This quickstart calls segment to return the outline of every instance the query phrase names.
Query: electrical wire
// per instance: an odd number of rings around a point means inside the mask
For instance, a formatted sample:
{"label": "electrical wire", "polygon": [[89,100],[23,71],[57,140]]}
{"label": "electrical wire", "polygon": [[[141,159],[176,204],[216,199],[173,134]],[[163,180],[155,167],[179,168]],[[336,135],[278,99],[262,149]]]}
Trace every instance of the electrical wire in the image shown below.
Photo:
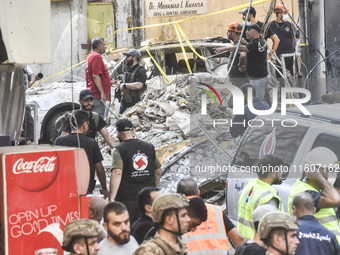
{"label": "electrical wire", "polygon": [[[70,124],[70,126],[73,128],[71,129],[76,128],[78,129],[79,126],[76,119],[74,114],[75,112],[74,93],[73,71],[73,70],[73,68],[70,69],[71,75],[71,85],[72,91],[71,95],[72,101],[72,113],[69,118]],[[72,68],[73,64],[72,58],[73,56],[73,26],[72,7],[72,1],[69,1],[70,15],[70,51],[71,55],[70,60],[70,65]],[[79,134],[80,133],[76,132],[78,147],[79,149],[80,147],[80,143]],[[76,123],[76,127],[75,128],[72,124],[72,120],[73,118],[75,125]]]}
{"label": "electrical wire", "polygon": [[283,4],[285,9],[287,12],[287,13],[294,24],[299,30],[300,32],[305,38],[308,41],[309,45],[310,45],[318,52],[323,59],[324,61],[325,59],[325,57],[317,47],[310,41],[309,37],[304,33],[300,27],[295,21],[286,8],[286,5],[285,5],[283,0],[280,0],[282,4]]}
{"label": "electrical wire", "polygon": [[315,68],[323,62],[327,60],[327,59],[335,54],[340,51],[340,48],[338,49],[329,55],[324,59],[323,59],[320,61],[315,65],[314,66],[309,72],[307,75],[305,80],[304,83],[303,87],[305,87],[307,79],[308,79],[310,74],[314,71]]}
{"label": "electrical wire", "polygon": [[[245,23],[243,27],[241,33],[240,38],[237,44],[236,50],[235,50],[233,58],[228,71],[226,77],[224,81],[224,83],[226,83],[234,63],[238,53],[240,45],[241,45],[242,37],[243,39],[244,32],[246,28],[246,23]],[[246,22],[248,20],[249,15],[253,0],[250,0],[249,5],[246,16],[245,21]]]}

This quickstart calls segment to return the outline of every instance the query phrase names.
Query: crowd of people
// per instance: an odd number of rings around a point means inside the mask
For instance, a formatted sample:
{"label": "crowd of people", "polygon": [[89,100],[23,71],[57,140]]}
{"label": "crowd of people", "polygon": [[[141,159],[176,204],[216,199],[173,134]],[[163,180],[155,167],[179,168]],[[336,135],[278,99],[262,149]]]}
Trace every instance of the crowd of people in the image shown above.
{"label": "crowd of people", "polygon": [[[307,156],[305,169],[315,164],[316,159],[325,167],[317,171],[306,171],[302,179],[296,181],[291,190],[288,201],[289,213],[283,211],[283,199],[271,185],[282,183],[282,171],[273,170],[283,166],[283,162],[278,158],[272,155],[266,155],[255,164],[259,167],[257,179],[249,182],[242,191],[238,200],[238,217],[237,228],[219,206],[206,203],[199,197],[200,193],[197,183],[192,177],[184,177],[177,182],[177,193],[163,194],[161,190],[153,186],[141,188],[137,195],[136,201],[140,215],[136,221],[132,221],[127,207],[124,202],[114,201],[108,202],[99,196],[91,196],[89,204],[89,219],[80,219],[70,222],[64,230],[64,237],[63,248],[73,254],[105,255],[114,254],[132,254],[136,255],[153,254],[161,255],[174,254],[228,254],[231,244],[235,249],[235,255],[271,255],[339,254],[340,250],[339,243],[340,231],[334,208],[340,206],[340,195],[327,180],[329,168],[337,159],[333,152],[323,147],[315,147]],[[88,228],[83,230],[83,235],[80,228]],[[97,223],[102,221],[102,227]],[[80,248],[84,253],[79,253]]]}
{"label": "crowd of people", "polygon": [[[89,219],[79,219],[72,221],[65,226],[62,246],[64,250],[74,254],[101,255],[120,254],[124,255],[211,254],[229,254],[230,246],[234,246],[236,255],[265,255],[340,254],[340,232],[336,210],[340,205],[339,185],[334,187],[328,180],[328,173],[332,165],[338,162],[336,155],[330,150],[324,147],[315,147],[307,155],[302,179],[296,181],[292,187],[288,198],[281,197],[273,186],[282,184],[282,168],[284,164],[280,158],[272,155],[265,155],[256,162],[258,178],[247,183],[238,197],[238,210],[237,227],[218,205],[206,204],[200,197],[200,192],[196,180],[191,177],[181,178],[177,184],[177,192],[165,194],[156,187],[162,174],[161,164],[156,155],[154,146],[134,137],[134,125],[127,119],[121,119],[116,122],[117,136],[120,142],[117,146],[106,131],[104,118],[105,112],[102,101],[108,99],[111,86],[116,86],[121,104],[120,113],[138,102],[141,94],[146,88],[146,71],[139,63],[141,55],[138,50],[132,49],[125,53],[125,62],[129,69],[122,80],[111,82],[101,56],[106,48],[103,38],[94,38],[92,42],[93,51],[86,60],[86,75],[87,89],[81,91],[79,97],[81,109],[72,112],[65,124],[62,135],[56,139],[55,144],[84,148],[90,165],[90,179],[87,193],[89,197]],[[269,109],[266,99],[268,76],[267,60],[275,54],[279,57],[283,54],[295,52],[295,41],[298,37],[294,25],[287,21],[287,8],[281,4],[277,4],[274,11],[276,18],[270,23],[263,37],[262,32],[263,23],[257,20],[255,7],[246,8],[240,11],[246,27],[246,38],[241,38],[242,25],[235,21],[228,25],[228,38],[236,45],[215,49],[216,54],[225,51],[238,52],[230,55],[230,61],[235,57],[229,77],[231,83],[241,89],[247,99],[247,93],[252,92],[252,104],[256,109],[263,110]],[[101,153],[94,138],[99,131],[112,149],[112,158],[110,184],[107,188]],[[245,101],[245,116],[234,116],[237,123],[254,118]],[[101,185],[102,196],[92,195],[96,174]],[[230,132],[233,137],[241,136],[246,128],[241,129],[236,125],[231,128]],[[293,57],[285,58],[286,69],[294,74]],[[319,171],[308,171],[309,166],[321,165]],[[272,40],[272,50],[268,51],[267,39]],[[288,212],[284,212],[283,202],[287,200]],[[278,68],[277,72],[279,76],[283,69]]]}

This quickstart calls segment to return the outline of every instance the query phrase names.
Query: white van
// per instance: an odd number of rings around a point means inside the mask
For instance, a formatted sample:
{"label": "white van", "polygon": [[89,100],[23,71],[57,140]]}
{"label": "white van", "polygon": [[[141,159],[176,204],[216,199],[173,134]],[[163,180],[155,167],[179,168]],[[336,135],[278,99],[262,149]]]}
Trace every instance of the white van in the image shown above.
{"label": "white van", "polygon": [[238,200],[241,192],[245,185],[253,178],[257,178],[257,174],[253,171],[246,171],[265,153],[272,152],[273,155],[282,159],[286,170],[282,184],[273,186],[277,191],[282,200],[285,212],[287,209],[287,203],[290,190],[295,181],[302,177],[304,161],[309,151],[316,147],[323,146],[332,150],[340,160],[340,104],[320,104],[305,107],[313,115],[305,116],[298,108],[287,108],[287,115],[281,115],[280,111],[268,116],[261,116],[256,117],[243,135],[241,139],[235,155],[231,163],[231,169],[234,169],[228,173],[227,181],[226,206],[228,216],[235,222],[237,221]]}

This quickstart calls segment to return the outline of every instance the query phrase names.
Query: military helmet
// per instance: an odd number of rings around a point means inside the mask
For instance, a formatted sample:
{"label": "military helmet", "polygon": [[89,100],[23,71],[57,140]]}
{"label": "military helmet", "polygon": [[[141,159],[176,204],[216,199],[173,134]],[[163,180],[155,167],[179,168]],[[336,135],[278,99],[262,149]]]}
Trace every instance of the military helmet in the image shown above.
{"label": "military helmet", "polygon": [[153,204],[152,205],[152,214],[154,221],[154,222],[159,223],[161,220],[163,212],[169,209],[177,209],[184,208],[188,206],[189,206],[189,201],[185,196],[181,194],[174,193],[172,194],[167,194],[160,196],[154,200]]}
{"label": "military helmet", "polygon": [[70,251],[71,249],[70,245],[73,238],[76,237],[95,237],[99,235],[102,231],[100,226],[99,223],[93,220],[87,219],[78,219],[68,223],[64,230],[64,232],[62,246],[65,251]]}
{"label": "military helmet", "polygon": [[275,229],[296,230],[298,229],[298,224],[297,219],[293,216],[287,213],[281,212],[273,212],[266,214],[260,221],[258,228],[258,232],[261,240],[263,240],[267,239],[269,235],[271,230]]}

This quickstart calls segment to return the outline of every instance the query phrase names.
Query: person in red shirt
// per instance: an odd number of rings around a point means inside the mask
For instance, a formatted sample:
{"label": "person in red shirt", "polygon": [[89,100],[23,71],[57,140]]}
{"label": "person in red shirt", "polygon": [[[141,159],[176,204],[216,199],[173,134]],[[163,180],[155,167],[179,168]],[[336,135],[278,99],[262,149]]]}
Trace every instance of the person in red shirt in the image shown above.
{"label": "person in red shirt", "polygon": [[94,104],[93,111],[97,112],[104,119],[105,107],[101,100],[102,99],[105,101],[110,99],[110,95],[111,81],[109,73],[107,68],[105,65],[101,56],[106,51],[106,47],[104,38],[96,37],[92,41],[92,46],[93,52],[90,53],[86,60],[85,68],[86,80],[86,87],[93,92],[94,96]]}

